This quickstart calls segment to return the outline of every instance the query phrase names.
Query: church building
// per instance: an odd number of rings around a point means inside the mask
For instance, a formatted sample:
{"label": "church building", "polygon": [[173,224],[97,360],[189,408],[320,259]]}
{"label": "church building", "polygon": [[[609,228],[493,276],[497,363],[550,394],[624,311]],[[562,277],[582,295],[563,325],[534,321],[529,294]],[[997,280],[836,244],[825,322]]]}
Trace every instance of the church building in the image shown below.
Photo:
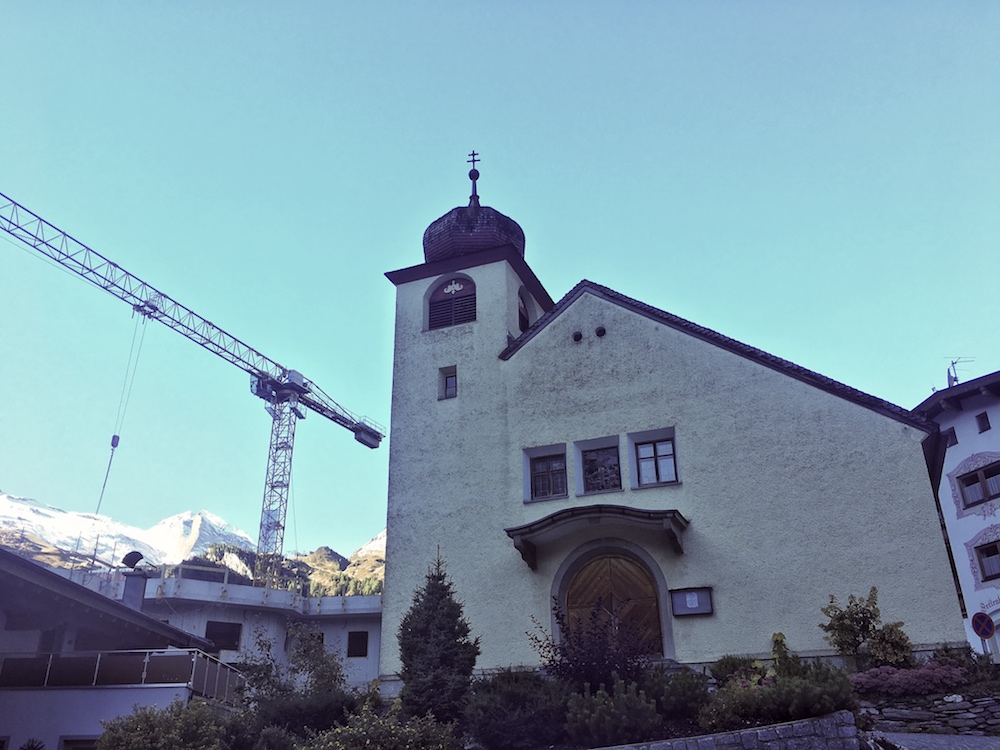
{"label": "church building", "polygon": [[831,593],[842,602],[877,585],[884,621],[900,620],[918,648],[963,640],[959,606],[921,444],[936,426],[904,409],[590,281],[583,281],[555,302],[525,260],[525,235],[516,221],[480,203],[473,167],[471,200],[431,223],[423,235],[423,263],[385,274],[397,288],[381,676],[389,689],[400,668],[396,631],[439,551],[474,634],[482,639],[478,669],[539,665],[527,633],[554,629],[553,601],[571,617],[589,613],[598,601],[610,616],[639,630],[659,656],[685,664],[706,664],[726,654],[769,654],[771,633],[783,631],[791,648],[802,655],[833,654],[819,626]]}

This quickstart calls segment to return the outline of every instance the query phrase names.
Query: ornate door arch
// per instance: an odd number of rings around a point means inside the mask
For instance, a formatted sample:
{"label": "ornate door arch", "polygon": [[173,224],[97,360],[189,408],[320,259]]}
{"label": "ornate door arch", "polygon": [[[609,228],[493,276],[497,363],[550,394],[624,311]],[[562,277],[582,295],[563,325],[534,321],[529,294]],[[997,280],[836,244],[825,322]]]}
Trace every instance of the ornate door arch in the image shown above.
{"label": "ornate door arch", "polygon": [[652,575],[642,564],[629,557],[613,554],[605,554],[589,560],[574,574],[566,591],[566,615],[571,624],[590,618],[596,605],[599,609],[599,616],[615,628],[623,626],[633,629],[648,645],[651,653],[662,654],[663,645],[657,589]]}

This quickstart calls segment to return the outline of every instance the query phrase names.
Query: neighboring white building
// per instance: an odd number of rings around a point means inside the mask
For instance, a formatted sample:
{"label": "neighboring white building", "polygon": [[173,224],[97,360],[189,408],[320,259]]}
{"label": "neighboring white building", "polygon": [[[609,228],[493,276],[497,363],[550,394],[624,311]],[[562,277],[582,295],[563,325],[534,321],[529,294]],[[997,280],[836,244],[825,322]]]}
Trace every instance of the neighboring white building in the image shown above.
{"label": "neighboring white building", "polygon": [[[207,649],[224,663],[237,665],[249,655],[260,654],[259,646],[263,639],[270,643],[271,654],[278,664],[287,665],[290,624],[295,623],[322,637],[326,649],[341,657],[348,683],[360,688],[377,679],[380,643],[381,596],[309,596],[299,591],[256,587],[231,582],[229,570],[186,564],[146,569],[148,578],[141,606],[143,612],[188,633],[202,637],[213,645]],[[87,575],[87,585],[114,599],[127,599],[125,574],[117,570]]]}
{"label": "neighboring white building", "polygon": [[0,547],[0,750],[14,750],[33,738],[52,750],[92,750],[102,732],[101,721],[131,713],[134,706],[166,706],[176,699],[186,703],[193,698],[234,705],[244,681],[239,673],[205,653],[213,644],[77,584],[33,562]]}
{"label": "neighboring white building", "polygon": [[884,618],[904,621],[906,631],[921,648],[963,638],[954,587],[921,445],[934,426],[911,412],[586,280],[555,303],[524,260],[524,234],[513,220],[479,203],[474,184],[469,206],[456,208],[430,225],[424,235],[424,263],[386,274],[397,289],[388,507],[387,567],[383,603],[382,680],[389,684],[400,669],[396,632],[439,549],[474,634],[483,639],[479,669],[539,663],[525,632],[550,626],[553,598],[571,612],[587,612],[597,598],[653,638],[664,658],[703,664],[729,653],[767,654],[772,632],[781,631],[799,654],[831,654],[819,625],[829,595],[865,594],[875,584]]}
{"label": "neighboring white building", "polygon": [[1000,445],[1000,371],[934,393],[914,409],[915,413],[937,422],[941,432],[932,455],[931,476],[950,543],[957,578],[961,588],[962,610],[968,640],[978,651],[986,646],[995,657],[1000,651],[996,635],[985,643],[973,630],[972,617],[977,613],[986,613],[1000,625]]}

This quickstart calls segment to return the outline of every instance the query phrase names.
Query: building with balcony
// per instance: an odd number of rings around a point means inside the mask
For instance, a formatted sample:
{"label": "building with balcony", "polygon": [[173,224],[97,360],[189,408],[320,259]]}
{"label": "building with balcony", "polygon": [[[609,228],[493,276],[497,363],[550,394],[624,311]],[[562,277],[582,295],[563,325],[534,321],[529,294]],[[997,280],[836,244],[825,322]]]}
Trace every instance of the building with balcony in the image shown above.
{"label": "building with balcony", "polygon": [[177,699],[186,703],[195,698],[213,702],[223,710],[234,705],[244,681],[238,671],[209,655],[214,644],[91,590],[0,547],[0,750],[16,748],[33,738],[54,750],[82,750],[93,748],[102,731],[101,722],[131,712],[134,706],[165,706]]}

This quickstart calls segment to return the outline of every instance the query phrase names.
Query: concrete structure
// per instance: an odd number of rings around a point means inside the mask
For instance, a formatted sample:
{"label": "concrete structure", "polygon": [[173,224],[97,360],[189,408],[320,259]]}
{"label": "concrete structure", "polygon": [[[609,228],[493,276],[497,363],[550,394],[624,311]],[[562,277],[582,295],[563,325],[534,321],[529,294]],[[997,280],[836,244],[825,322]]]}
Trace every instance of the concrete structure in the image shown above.
{"label": "concrete structure", "polygon": [[55,750],[90,750],[102,732],[101,721],[132,712],[133,706],[165,706],[175,700],[188,701],[195,697],[224,705],[234,703],[243,680],[239,673],[204,653],[213,644],[85,588],[0,547],[0,749],[17,748],[32,738]]}
{"label": "concrete structure", "polygon": [[538,664],[525,631],[550,626],[553,597],[573,616],[584,614],[599,600],[610,616],[634,624],[664,658],[686,663],[706,663],[728,653],[767,654],[771,633],[784,632],[791,647],[803,655],[831,653],[818,624],[829,595],[866,594],[874,584],[886,620],[905,620],[907,632],[918,645],[960,640],[962,633],[947,557],[921,445],[934,426],[911,412],[591,282],[583,281],[555,304],[524,260],[524,234],[511,219],[479,203],[474,181],[471,201],[434,222],[424,235],[424,263],[386,274],[397,289],[389,483],[387,568],[383,604],[382,680],[391,681],[400,667],[394,635],[439,548],[474,633],[483,639],[479,668]]}
{"label": "concrete structure", "polygon": [[955,573],[960,588],[966,636],[977,650],[987,649],[996,657],[1000,652],[997,636],[983,640],[974,632],[972,618],[977,613],[989,614],[995,622],[1000,623],[1000,520],[996,517],[1000,506],[1000,429],[994,430],[993,424],[1000,426],[1000,371],[934,393],[914,409],[916,413],[936,422],[940,430],[931,465],[931,475],[954,559]]}
{"label": "concrete structure", "polygon": [[[147,578],[141,601],[142,611],[183,631],[201,636],[213,644],[207,649],[224,663],[237,665],[249,656],[258,655],[263,641],[270,643],[271,656],[280,664],[287,665],[290,624],[295,623],[322,637],[326,649],[340,656],[350,685],[361,688],[378,677],[378,661],[380,645],[381,596],[310,596],[298,587],[288,590],[254,587],[233,582],[234,576],[230,570],[185,564],[147,569],[143,573]],[[88,586],[114,599],[128,600],[129,571],[114,570],[85,576]]]}

